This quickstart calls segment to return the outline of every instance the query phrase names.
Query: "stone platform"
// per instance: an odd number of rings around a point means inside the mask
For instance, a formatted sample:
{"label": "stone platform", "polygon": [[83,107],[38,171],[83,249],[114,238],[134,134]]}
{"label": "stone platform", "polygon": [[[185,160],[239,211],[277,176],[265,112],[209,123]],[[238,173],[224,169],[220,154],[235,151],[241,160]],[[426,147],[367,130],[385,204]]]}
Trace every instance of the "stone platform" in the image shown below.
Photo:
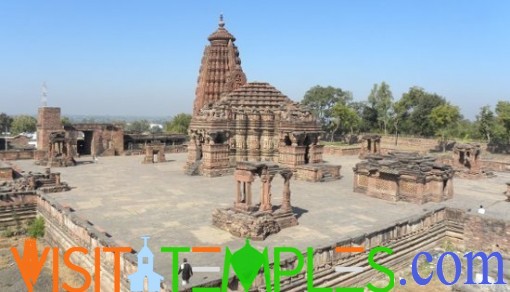
{"label": "stone platform", "polygon": [[282,211],[278,210],[273,213],[263,212],[258,211],[254,212],[244,212],[237,210],[234,208],[227,208],[225,209],[217,209],[213,212],[212,219],[213,225],[229,232],[236,237],[247,238],[254,240],[263,240],[271,234],[275,234],[285,228],[298,225],[298,221],[292,211]]}
{"label": "stone platform", "polygon": [[310,164],[306,165],[297,166],[294,170],[296,179],[311,182],[321,182],[337,180],[341,178],[340,172],[341,168],[341,165],[319,164]]}

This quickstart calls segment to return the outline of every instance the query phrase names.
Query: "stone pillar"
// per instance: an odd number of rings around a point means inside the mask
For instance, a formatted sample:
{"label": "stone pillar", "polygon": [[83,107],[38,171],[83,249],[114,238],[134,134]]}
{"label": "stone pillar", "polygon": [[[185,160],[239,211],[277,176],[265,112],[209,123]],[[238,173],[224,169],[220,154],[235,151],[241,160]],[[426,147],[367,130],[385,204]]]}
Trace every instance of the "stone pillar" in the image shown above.
{"label": "stone pillar", "polygon": [[246,197],[246,202],[245,202],[247,207],[250,207],[252,203],[252,191],[251,187],[252,183],[251,182],[247,182],[246,185],[247,190]]}
{"label": "stone pillar", "polygon": [[61,184],[61,177],[60,173],[56,172],[58,173],[54,173],[53,175],[55,180],[55,184],[56,186],[60,186]]}
{"label": "stone pillar", "polygon": [[50,178],[51,170],[48,166],[46,169],[45,167],[45,174],[46,178]]}
{"label": "stone pillar", "polygon": [[273,177],[274,179],[274,174],[269,174],[266,168],[261,176],[262,183],[261,198],[261,202],[260,206],[259,211],[263,211],[272,212],[271,195],[271,184]]}
{"label": "stone pillar", "polygon": [[291,201],[290,180],[293,174],[292,171],[288,171],[284,172],[281,172],[281,175],[284,179],[284,187],[282,197],[282,202],[281,207],[282,211],[292,211]]}
{"label": "stone pillar", "polygon": [[238,180],[236,180],[236,204],[240,203],[241,201],[241,182]]}

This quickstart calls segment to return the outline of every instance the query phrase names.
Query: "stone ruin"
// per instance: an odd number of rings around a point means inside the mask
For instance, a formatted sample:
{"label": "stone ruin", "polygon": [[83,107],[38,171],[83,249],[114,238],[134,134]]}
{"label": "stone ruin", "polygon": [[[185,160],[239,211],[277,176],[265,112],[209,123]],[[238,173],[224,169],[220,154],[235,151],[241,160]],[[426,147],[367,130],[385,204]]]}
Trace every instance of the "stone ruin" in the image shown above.
{"label": "stone ruin", "polygon": [[153,143],[153,144],[145,146],[145,156],[143,161],[141,162],[144,164],[157,163],[166,162],[165,151],[165,145],[161,143]]}
{"label": "stone ruin", "polygon": [[[282,168],[276,165],[272,165],[260,163],[240,162],[237,166],[234,175],[236,182],[236,199],[232,208],[221,209],[217,209],[213,212],[212,219],[213,225],[221,229],[225,230],[238,237],[249,238],[255,240],[263,240],[268,236],[276,233],[285,228],[298,225],[297,219],[292,211],[291,200],[290,181],[293,174],[289,168]],[[281,206],[272,206],[271,182],[278,173],[284,180],[284,185]],[[260,199],[260,203],[254,203],[252,196],[252,185],[258,175],[262,183]]]}
{"label": "stone ruin", "polygon": [[57,172],[51,172],[50,168],[46,168],[45,173],[36,173],[30,172],[26,174],[17,172],[16,173],[13,180],[9,181],[0,181],[0,194],[13,194],[31,192],[40,191],[44,193],[50,193],[68,191],[71,189],[67,183],[61,181],[61,175]]}
{"label": "stone ruin", "polygon": [[427,202],[441,202],[452,198],[454,193],[453,184],[453,178],[454,172],[452,167],[441,163],[435,162],[435,158],[428,156],[422,156],[417,153],[393,152],[386,155],[372,155],[367,157],[367,160],[357,163],[354,168],[354,191],[378,198],[394,202],[399,201],[404,201],[419,204],[423,204]]}
{"label": "stone ruin", "polygon": [[381,140],[381,136],[379,135],[372,134],[368,134],[361,137],[360,144],[361,144],[359,158],[364,160],[367,156],[377,154],[381,154],[381,148],[380,144]]}
{"label": "stone ruin", "polygon": [[59,131],[57,132],[53,132],[49,134],[49,144],[47,148],[47,155],[46,155],[35,162],[38,165],[42,165],[50,167],[64,167],[77,165],[74,157],[76,154],[75,150],[73,146],[73,140],[66,131]]}
{"label": "stone ruin", "polygon": [[322,163],[323,145],[319,145],[321,127],[309,109],[298,103],[294,102],[268,83],[258,82],[247,83],[247,78],[242,70],[238,47],[234,46],[235,37],[226,30],[221,16],[218,29],[209,36],[210,45],[206,46],[200,67],[192,120],[190,124],[189,133],[188,157],[185,169],[187,174],[192,175],[219,176],[233,172],[237,162],[249,161],[256,162],[272,162],[294,168],[300,165]]}
{"label": "stone ruin", "polygon": [[480,162],[481,150],[480,144],[473,143],[461,144],[456,143],[453,148],[452,165],[455,171],[455,175],[462,178],[474,179],[481,178],[493,177],[494,176],[493,172],[488,172],[483,169]]}

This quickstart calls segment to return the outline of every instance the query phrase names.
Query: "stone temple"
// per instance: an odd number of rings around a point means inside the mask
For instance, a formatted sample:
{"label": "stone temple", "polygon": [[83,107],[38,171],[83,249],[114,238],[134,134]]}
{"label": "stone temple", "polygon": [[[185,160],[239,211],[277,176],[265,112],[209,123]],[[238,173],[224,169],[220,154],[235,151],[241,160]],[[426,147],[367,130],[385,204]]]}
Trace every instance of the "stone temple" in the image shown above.
{"label": "stone temple", "polygon": [[[189,131],[190,138],[186,171],[191,175],[219,176],[233,171],[238,161],[272,162],[295,169],[301,165],[322,163],[323,146],[318,144],[321,132],[320,126],[310,110],[298,103],[294,102],[270,84],[261,82],[248,82],[242,69],[238,50],[234,43],[235,37],[225,29],[222,16],[220,17],[219,28],[207,38],[211,42],[205,49],[199,74],[192,120]],[[334,173],[340,172],[338,167]]]}

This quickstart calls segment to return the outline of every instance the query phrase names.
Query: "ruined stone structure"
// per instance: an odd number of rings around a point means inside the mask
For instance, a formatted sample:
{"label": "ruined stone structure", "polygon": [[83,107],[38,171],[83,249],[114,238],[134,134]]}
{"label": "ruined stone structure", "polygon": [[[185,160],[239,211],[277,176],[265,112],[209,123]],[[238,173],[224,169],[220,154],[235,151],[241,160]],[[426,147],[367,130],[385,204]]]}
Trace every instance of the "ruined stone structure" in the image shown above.
{"label": "ruined stone structure", "polygon": [[416,153],[397,153],[399,152],[383,156],[377,155],[368,156],[368,160],[357,163],[354,169],[354,191],[378,198],[391,201],[405,201],[420,204],[428,202],[440,202],[453,198],[453,178],[454,172],[451,166],[434,162],[434,158],[425,156],[421,156]]}
{"label": "ruined stone structure", "polygon": [[[254,240],[264,240],[268,235],[274,234],[287,227],[294,226],[298,224],[297,220],[292,211],[291,201],[290,180],[293,174],[291,170],[287,168],[281,168],[276,165],[272,165],[244,162],[240,162],[237,167],[234,175],[237,185],[236,199],[232,208],[222,209],[216,209],[213,214],[213,225],[228,231],[232,234],[239,237],[248,237]],[[280,207],[274,207],[272,203],[271,182],[277,174],[280,174],[284,180],[284,188]],[[260,195],[260,202],[256,204],[253,201],[252,184],[258,175],[262,183],[262,187]]]}
{"label": "ruined stone structure", "polygon": [[293,167],[310,163],[322,163],[323,146],[318,144],[321,132],[320,127],[310,110],[297,103],[293,102],[270,84],[258,82],[246,83],[246,78],[241,68],[237,49],[233,44],[235,39],[224,27],[222,18],[219,29],[209,37],[210,46],[206,47],[199,75],[193,117],[189,130],[190,140],[188,148],[187,174],[200,174],[208,176],[218,176],[233,170],[237,161],[260,161],[277,162],[282,165]]}
{"label": "ruined stone structure", "polygon": [[62,167],[73,166],[77,164],[74,158],[76,154],[76,150],[74,146],[75,141],[67,132],[63,131],[56,132],[49,133],[49,145],[44,156],[35,162],[36,164],[51,167]]}
{"label": "ruined stone structure", "polygon": [[484,178],[494,176],[493,172],[487,172],[483,169],[482,164],[480,160],[481,154],[481,148],[479,144],[471,143],[465,144],[455,144],[453,150],[453,155],[451,163],[455,171],[455,175],[459,177],[473,179],[480,178]]}
{"label": "ruined stone structure", "polygon": [[360,142],[361,144],[359,158],[363,159],[370,155],[377,154],[381,154],[381,136],[379,135],[363,135]]}
{"label": "ruined stone structure", "polygon": [[59,107],[40,107],[39,111],[37,129],[37,150],[35,154],[36,163],[40,165],[46,165],[50,167],[58,167],[75,165],[74,157],[81,155],[106,156],[121,155],[124,150],[124,132],[122,127],[113,124],[85,123],[81,123],[63,126],[61,119],[61,112]]}
{"label": "ruined stone structure", "polygon": [[61,121],[61,109],[58,107],[41,107],[38,109],[37,128],[37,150],[44,152],[48,152],[51,144],[50,141],[50,134],[56,132],[61,132],[65,130]]}
{"label": "ruined stone structure", "polygon": [[165,153],[165,145],[156,143],[151,145],[147,145],[145,148],[146,151],[144,159],[142,163],[146,164],[151,163],[155,163],[166,162]]}

